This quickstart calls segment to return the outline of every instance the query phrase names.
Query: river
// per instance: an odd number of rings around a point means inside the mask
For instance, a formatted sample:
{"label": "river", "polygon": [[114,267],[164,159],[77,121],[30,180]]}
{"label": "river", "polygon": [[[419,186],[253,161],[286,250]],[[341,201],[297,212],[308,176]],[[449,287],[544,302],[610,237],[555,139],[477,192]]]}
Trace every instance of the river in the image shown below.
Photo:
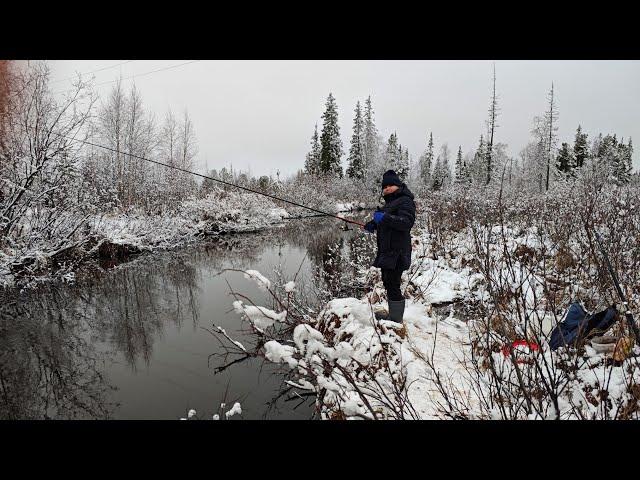
{"label": "river", "polygon": [[[352,262],[366,263],[372,240],[359,230],[344,231],[335,219],[292,220],[288,225],[259,233],[223,236],[175,250],[143,254],[123,264],[78,273],[76,283],[51,282],[24,292],[4,292],[0,309],[0,419],[179,419],[195,408],[199,419],[211,419],[213,414],[225,414],[237,400],[242,405],[242,414],[231,419],[312,419],[315,397],[298,398],[286,391],[287,369],[253,357],[225,366],[241,357],[225,356],[226,351],[210,330],[215,323],[246,346],[256,345],[256,337],[232,307],[231,289],[248,297],[258,305],[271,306],[266,294],[240,273],[224,269],[258,270],[277,284],[296,278],[297,289],[306,291],[312,303],[319,305],[331,295],[358,294],[356,286],[351,290]],[[282,273],[279,281],[274,271]]]}

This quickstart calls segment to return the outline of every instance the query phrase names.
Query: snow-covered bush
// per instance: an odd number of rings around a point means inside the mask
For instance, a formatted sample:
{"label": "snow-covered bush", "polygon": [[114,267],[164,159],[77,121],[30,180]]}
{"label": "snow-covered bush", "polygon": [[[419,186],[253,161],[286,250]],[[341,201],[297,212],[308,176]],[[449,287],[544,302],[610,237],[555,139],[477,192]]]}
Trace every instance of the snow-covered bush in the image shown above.
{"label": "snow-covered bush", "polygon": [[[597,353],[586,343],[553,351],[548,346],[549,333],[561,320],[569,305],[577,300],[594,312],[618,301],[593,236],[597,228],[626,291],[631,308],[637,312],[639,297],[633,286],[638,284],[640,223],[640,193],[636,187],[620,187],[595,193],[558,183],[546,195],[526,196],[518,191],[485,193],[455,189],[418,198],[420,217],[414,234],[412,267],[403,277],[403,290],[408,302],[404,326],[398,329],[384,322],[374,323],[372,311],[385,302],[377,270],[357,269],[356,276],[373,289],[363,298],[328,298],[322,308],[311,315],[293,315],[283,306],[279,313],[287,311],[287,329],[259,332],[264,338],[264,357],[292,369],[291,386],[315,394],[322,418],[497,418],[509,419],[568,418],[637,418],[640,411],[639,346],[629,349],[627,358],[615,360]],[[619,323],[609,332],[616,338],[631,338],[625,323]],[[327,255],[341,266],[340,248]],[[339,296],[340,274],[332,276],[337,286],[333,297]],[[325,274],[331,276],[335,266],[329,262]],[[304,305],[298,303],[296,310],[305,312]]]}
{"label": "snow-covered bush", "polygon": [[[462,214],[467,217],[466,226],[456,231],[449,230],[447,243],[443,242],[444,235],[429,237],[436,250],[445,250],[449,256],[481,273],[483,281],[473,313],[468,316],[470,350],[466,351],[463,363],[467,372],[464,384],[451,385],[437,379],[438,365],[424,356],[441,394],[440,413],[455,418],[638,418],[640,373],[637,358],[632,356],[620,364],[596,354],[587,343],[552,352],[547,344],[550,332],[561,320],[570,303],[579,300],[591,310],[597,311],[618,302],[608,273],[595,241],[595,230],[602,234],[609,256],[626,287],[637,284],[640,259],[638,241],[640,192],[632,187],[612,188],[599,192],[577,189],[575,185],[559,184],[545,195],[526,196],[515,194],[471,198],[472,208],[441,210],[439,220],[444,224]],[[513,351],[503,349],[517,340],[529,342],[539,346],[525,363],[519,363]],[[627,296],[632,309],[637,311],[639,295],[627,288]],[[617,338],[630,334],[622,323],[613,331]],[[456,198],[447,200],[450,205],[461,205]]]}
{"label": "snow-covered bush", "polygon": [[8,91],[7,104],[2,113],[2,136],[0,143],[0,285],[10,285],[14,277],[38,275],[51,269],[73,263],[74,249],[87,241],[81,231],[91,210],[82,195],[79,178],[80,148],[72,139],[83,140],[87,135],[85,127],[95,98],[89,94],[86,84],[80,82],[60,101],[55,101],[48,89],[49,70],[44,63],[36,63],[31,68],[9,72],[12,87]]}

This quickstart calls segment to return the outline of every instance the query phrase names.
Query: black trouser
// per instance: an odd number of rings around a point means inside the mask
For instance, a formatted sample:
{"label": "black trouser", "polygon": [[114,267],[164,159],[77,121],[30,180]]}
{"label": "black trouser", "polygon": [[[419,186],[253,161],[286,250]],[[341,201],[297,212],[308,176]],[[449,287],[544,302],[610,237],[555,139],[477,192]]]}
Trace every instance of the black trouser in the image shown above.
{"label": "black trouser", "polygon": [[387,292],[388,299],[392,301],[400,301],[404,299],[400,289],[401,281],[402,270],[392,269],[385,269],[381,269],[382,274],[382,278],[384,286]]}

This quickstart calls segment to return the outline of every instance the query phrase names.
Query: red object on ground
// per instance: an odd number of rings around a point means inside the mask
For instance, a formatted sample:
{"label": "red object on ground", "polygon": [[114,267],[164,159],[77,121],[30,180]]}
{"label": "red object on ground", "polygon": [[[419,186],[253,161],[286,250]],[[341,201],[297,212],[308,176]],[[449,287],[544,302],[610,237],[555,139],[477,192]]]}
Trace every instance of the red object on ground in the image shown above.
{"label": "red object on ground", "polygon": [[[502,348],[502,352],[505,357],[510,357],[511,352],[513,348],[520,347],[526,347],[530,351],[537,351],[540,349],[539,345],[534,342],[529,342],[525,340],[516,340],[510,345],[506,345]],[[516,363],[526,363],[528,359],[522,358],[517,358]],[[516,352],[516,356],[518,356],[518,352]]]}

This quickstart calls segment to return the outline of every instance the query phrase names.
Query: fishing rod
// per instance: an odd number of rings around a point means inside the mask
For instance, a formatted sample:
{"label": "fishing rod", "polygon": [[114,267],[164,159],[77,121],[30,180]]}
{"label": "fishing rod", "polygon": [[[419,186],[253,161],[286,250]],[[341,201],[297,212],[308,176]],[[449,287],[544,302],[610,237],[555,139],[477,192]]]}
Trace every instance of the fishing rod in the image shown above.
{"label": "fishing rod", "polygon": [[107,150],[119,154],[125,155],[159,165],[177,170],[221,183],[225,185],[241,189],[256,194],[264,196],[312,211],[326,216],[330,216],[338,219],[342,221],[364,227],[363,223],[348,219],[332,213],[327,212],[317,209],[289,200],[266,193],[214,178],[210,176],[191,171],[177,166],[171,165],[130,153],[120,151],[109,147],[55,132],[52,131],[51,133],[67,139]]}
{"label": "fishing rod", "polygon": [[[299,219],[316,218],[323,217],[327,215],[323,213],[324,214],[315,214],[296,216],[285,217],[282,219],[287,220],[295,220]],[[357,211],[372,210],[378,207],[365,207],[355,211]],[[344,210],[336,213],[349,213],[354,211],[352,210]]]}
{"label": "fishing rod", "polygon": [[327,216],[324,214],[311,214],[309,215],[284,217],[283,220],[295,220],[311,218],[315,218]]}

